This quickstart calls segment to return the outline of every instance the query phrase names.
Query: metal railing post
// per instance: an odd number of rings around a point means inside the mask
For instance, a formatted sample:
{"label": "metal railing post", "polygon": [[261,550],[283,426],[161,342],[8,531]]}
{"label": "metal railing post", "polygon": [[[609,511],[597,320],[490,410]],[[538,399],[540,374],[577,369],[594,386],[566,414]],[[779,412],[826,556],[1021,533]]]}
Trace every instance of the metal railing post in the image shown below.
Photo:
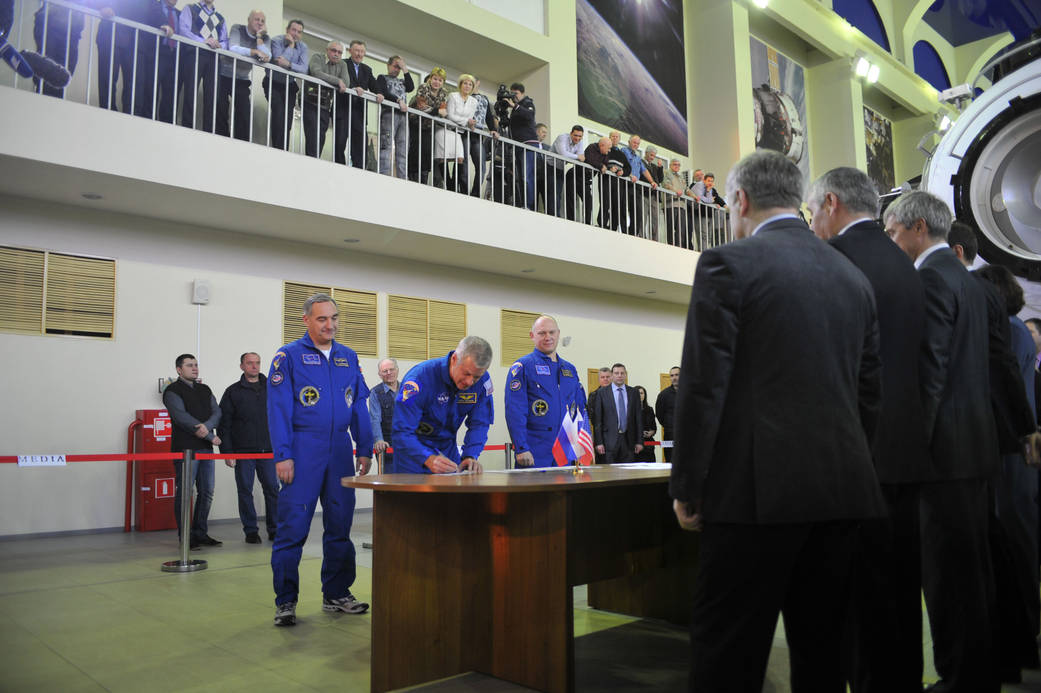
{"label": "metal railing post", "polygon": [[181,500],[180,515],[181,536],[180,541],[180,556],[178,560],[164,562],[161,568],[163,572],[175,572],[180,573],[201,571],[207,568],[207,561],[198,559],[190,559],[191,509],[192,469],[196,464],[194,451],[189,449],[184,451],[181,473],[179,491]]}
{"label": "metal railing post", "polygon": [[513,447],[511,442],[506,442],[504,447],[505,461],[505,469],[508,470],[513,469]]}

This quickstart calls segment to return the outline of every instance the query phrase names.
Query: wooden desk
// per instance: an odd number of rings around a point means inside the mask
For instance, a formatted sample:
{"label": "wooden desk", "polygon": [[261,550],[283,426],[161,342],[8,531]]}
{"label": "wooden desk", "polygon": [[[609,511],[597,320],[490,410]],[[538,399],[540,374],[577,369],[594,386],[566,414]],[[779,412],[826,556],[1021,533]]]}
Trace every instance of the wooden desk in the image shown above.
{"label": "wooden desk", "polygon": [[667,493],[668,470],[595,466],[576,476],[570,469],[535,472],[494,472],[461,476],[387,475],[343,478],[346,486],[374,490],[374,529],[371,691],[381,692],[474,670],[543,691],[574,691],[572,586],[588,584],[591,607],[685,623],[689,613],[696,561],[697,536],[678,529]]}

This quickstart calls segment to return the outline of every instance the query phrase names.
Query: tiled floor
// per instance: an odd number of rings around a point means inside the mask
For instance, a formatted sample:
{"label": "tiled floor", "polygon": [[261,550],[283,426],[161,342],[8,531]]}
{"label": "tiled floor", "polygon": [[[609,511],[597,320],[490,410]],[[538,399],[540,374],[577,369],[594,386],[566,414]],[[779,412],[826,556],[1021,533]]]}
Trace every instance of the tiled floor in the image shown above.
{"label": "tiled floor", "polygon": [[[238,523],[214,523],[211,534],[225,541],[224,546],[192,553],[192,557],[208,559],[209,569],[191,574],[162,573],[160,563],[179,557],[175,532],[90,534],[0,541],[0,691],[258,691],[369,690],[370,616],[332,615],[322,612],[320,591],[321,519],[316,520],[301,563],[302,592],[296,628],[272,627],[273,601],[269,560],[271,544],[245,545]],[[575,637],[633,623],[634,619],[587,608],[584,588],[575,588]],[[358,579],[353,591],[364,601],[371,595],[371,552],[361,545],[371,539],[371,514],[359,511],[352,536],[358,548]],[[780,625],[764,691],[788,692],[786,650]],[[431,691],[488,691],[519,690],[483,677],[473,676],[443,682]],[[1041,675],[1029,671],[1026,684],[1003,688],[1008,693],[1041,691]],[[582,680],[582,648],[576,644],[578,679]],[[936,678],[930,667],[926,679]]]}

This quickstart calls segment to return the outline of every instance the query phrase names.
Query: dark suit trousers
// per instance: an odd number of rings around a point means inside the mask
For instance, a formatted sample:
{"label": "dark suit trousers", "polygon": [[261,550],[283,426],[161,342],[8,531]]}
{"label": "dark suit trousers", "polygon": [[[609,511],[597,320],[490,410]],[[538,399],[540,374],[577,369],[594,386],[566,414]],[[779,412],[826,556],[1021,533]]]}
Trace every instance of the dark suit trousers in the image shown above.
{"label": "dark suit trousers", "polygon": [[[350,154],[352,167],[365,168],[363,160],[364,156],[365,134],[366,101],[358,96],[349,96],[347,108],[350,112],[342,114],[344,119],[349,117],[350,121],[349,129],[350,133]],[[341,156],[345,149],[339,146],[336,150]],[[338,158],[337,163],[346,163]],[[341,114],[337,114],[338,120]]]}
{"label": "dark suit trousers", "polygon": [[[216,133],[223,136],[233,135],[237,139],[247,141],[251,139],[250,121],[251,103],[251,80],[234,78],[220,74],[218,82],[218,92],[216,112]],[[231,120],[229,121],[229,106]]]}
{"label": "dark suit trousers", "polygon": [[691,629],[692,656],[690,690],[700,693],[744,693],[761,691],[779,613],[783,614],[791,664],[791,692],[796,693],[845,693],[845,684],[841,663],[841,634],[851,572],[853,521],[833,521],[829,522],[774,525],[707,524],[701,536],[699,573],[695,584]]}
{"label": "dark suit trousers", "polygon": [[994,595],[990,545],[988,535],[988,484],[982,478],[921,484],[921,491],[922,581],[932,634],[935,666],[941,680],[934,690],[945,693],[995,693],[1000,689],[992,670],[992,615]]}
{"label": "dark suit trousers", "polygon": [[632,462],[635,454],[634,451],[635,443],[630,444],[627,434],[619,434],[616,439],[614,446],[605,446],[605,458],[604,463],[609,464]]}
{"label": "dark suit trousers", "polygon": [[857,527],[850,613],[846,634],[850,670],[849,679],[853,693],[920,693],[922,686],[923,662],[922,652],[921,571],[919,512],[919,488],[917,484],[882,484],[881,489],[888,508],[888,516],[883,519],[863,520]]}

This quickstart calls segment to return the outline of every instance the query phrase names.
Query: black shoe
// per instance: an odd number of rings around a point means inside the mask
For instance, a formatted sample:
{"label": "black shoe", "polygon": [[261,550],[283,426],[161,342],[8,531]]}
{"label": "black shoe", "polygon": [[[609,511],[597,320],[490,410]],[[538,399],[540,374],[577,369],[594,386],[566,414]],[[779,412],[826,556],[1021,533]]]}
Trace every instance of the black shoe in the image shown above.
{"label": "black shoe", "polygon": [[198,539],[198,544],[202,546],[222,546],[222,541],[213,538],[208,535],[204,535],[204,536]]}
{"label": "black shoe", "polygon": [[195,550],[200,550],[201,545],[198,541],[194,539],[190,539],[190,550],[197,551]]}
{"label": "black shoe", "polygon": [[245,540],[246,543],[255,544],[261,544],[262,540],[257,532],[254,532],[246,535]]}

